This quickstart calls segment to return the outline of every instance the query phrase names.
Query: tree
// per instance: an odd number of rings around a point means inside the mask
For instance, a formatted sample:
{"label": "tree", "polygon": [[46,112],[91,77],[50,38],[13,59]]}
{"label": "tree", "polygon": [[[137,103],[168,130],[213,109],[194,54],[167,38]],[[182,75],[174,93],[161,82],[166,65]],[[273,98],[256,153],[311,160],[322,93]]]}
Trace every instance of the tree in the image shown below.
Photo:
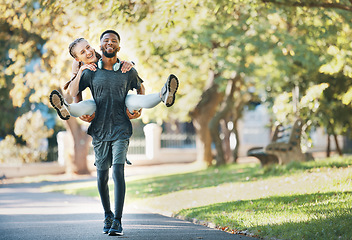
{"label": "tree", "polygon": [[[281,46],[274,51],[275,55],[275,60],[273,68],[280,69],[269,84],[271,90],[269,94],[275,97],[277,93],[284,92],[281,96],[287,95],[297,86],[300,93],[305,93],[309,89],[316,85],[325,84],[328,86],[319,98],[311,98],[310,94],[305,95],[301,95],[302,99],[311,99],[312,102],[303,104],[298,115],[307,120],[307,131],[311,127],[324,127],[329,135],[333,135],[339,152],[337,138],[337,134],[348,135],[346,127],[350,124],[348,120],[351,116],[350,107],[345,104],[349,104],[348,99],[343,104],[343,98],[348,95],[348,90],[350,85],[351,79],[352,62],[350,61],[351,47],[347,36],[351,33],[351,23],[345,20],[352,14],[348,12],[337,12],[333,10],[324,10],[305,8],[290,8],[282,12],[280,16],[287,19],[283,27],[279,28],[275,35]],[[281,108],[280,114],[284,113],[286,120],[293,118],[292,109],[287,109]],[[317,104],[319,107],[312,111],[306,106],[310,104]],[[276,112],[276,116],[279,121],[280,118]],[[331,149],[327,149],[328,156]],[[343,111],[345,115],[341,115]]]}
{"label": "tree", "polygon": [[262,0],[262,2],[267,3],[272,3],[281,6],[301,7],[314,8],[336,9],[339,9],[348,11],[352,12],[352,2],[349,0],[341,0],[343,1],[337,0],[333,1],[327,0],[322,0],[324,1],[318,0],[299,1],[295,0]]}
{"label": "tree", "polygon": [[[136,17],[142,18],[148,11],[148,4],[143,2],[133,3],[129,1],[120,1],[113,5],[104,1],[87,1],[79,0],[74,2],[66,0],[59,1],[43,0],[36,1],[32,0],[24,0],[14,1],[3,0],[0,5],[3,13],[1,17],[0,32],[1,49],[0,47],[2,67],[0,78],[0,90],[1,96],[0,101],[11,96],[13,107],[22,108],[24,103],[44,103],[49,106],[48,96],[52,89],[59,89],[70,78],[71,64],[72,59],[67,52],[69,43],[79,36],[92,41],[93,46],[97,46],[99,35],[110,26],[116,26],[119,21],[130,21]],[[88,172],[86,158],[90,141],[82,127],[80,120],[72,119],[64,122],[65,127],[73,135],[75,154],[71,160],[72,171],[79,174]],[[7,101],[6,105],[10,107],[11,102]],[[11,134],[11,128],[5,132]],[[12,118],[13,123],[15,118],[9,114]],[[70,96],[64,95],[68,100]],[[17,108],[12,108],[14,112]]]}
{"label": "tree", "polygon": [[[25,101],[36,103],[42,102],[48,105],[48,96],[51,89],[60,87],[70,76],[69,72],[70,68],[69,61],[68,52],[62,50],[67,49],[68,43],[74,39],[73,35],[78,33],[73,30],[81,25],[78,20],[74,21],[69,21],[72,15],[79,15],[73,10],[76,8],[68,8],[69,1],[62,1],[61,4],[54,1],[6,1],[1,3],[1,8],[4,9],[4,13],[1,17],[1,41],[7,43],[1,46],[2,58],[3,62],[7,58],[9,63],[6,67],[4,72],[5,74],[1,76],[3,81],[8,78],[12,80],[13,86],[10,93],[14,107],[21,107]],[[76,120],[67,121],[67,128],[71,130],[77,146],[83,146],[83,149],[87,149],[89,141],[85,140],[85,135],[79,124]],[[74,172],[79,173],[87,173],[86,156],[76,156]],[[87,152],[80,148],[76,147],[76,153],[81,153]],[[33,69],[27,69],[31,65]]]}
{"label": "tree", "polygon": [[[118,26],[122,36],[122,51],[130,45],[135,47],[120,55],[130,57],[134,60],[133,53],[137,58],[137,67],[142,78],[147,80],[147,91],[160,90],[160,79],[165,79],[171,73],[175,73],[182,80],[176,105],[171,109],[161,111],[161,106],[151,113],[145,114],[145,118],[178,118],[182,120],[192,120],[197,130],[199,158],[209,165],[213,164],[211,142],[215,142],[216,152],[215,163],[222,164],[229,161],[228,151],[221,133],[237,132],[237,121],[241,116],[243,107],[253,97],[248,88],[255,88],[255,94],[269,102],[282,92],[289,92],[297,85],[302,93],[313,85],[319,84],[318,77],[320,73],[333,75],[342,72],[344,76],[352,76],[351,59],[351,49],[348,37],[351,32],[350,11],[327,8],[323,11],[318,8],[300,7],[286,7],[278,4],[285,3],[291,6],[296,1],[270,1],[276,4],[269,4],[265,1],[204,1],[190,0],[168,1],[119,1],[114,4],[102,0],[94,1],[48,1],[26,1],[20,0],[15,2],[5,1],[0,4],[5,13],[1,18],[1,61],[5,63],[4,74],[0,76],[1,88],[8,94],[9,88],[13,105],[19,107],[26,101],[33,103],[43,102],[48,104],[48,94],[52,89],[61,87],[70,76],[70,56],[64,50],[73,39],[83,36],[89,40],[93,46],[98,46],[98,36],[104,29]],[[74,137],[76,153],[76,163],[85,162],[86,149],[88,145],[79,120],[72,119],[64,123]],[[352,89],[341,93],[333,92],[346,104],[350,104]],[[84,165],[73,171],[86,172]],[[337,1],[332,3],[349,5],[348,1]],[[26,67],[30,64],[34,66],[34,70],[30,73]],[[304,1],[311,6],[319,1]],[[226,129],[226,125],[234,125],[231,129]],[[236,157],[236,151],[232,154]]]}
{"label": "tree", "polygon": [[[198,158],[211,166],[213,158],[210,144],[214,142],[217,150],[216,159],[216,164],[222,164],[226,162],[222,140],[220,136],[220,122],[224,122],[223,126],[230,122],[234,123],[233,132],[237,131],[237,119],[240,118],[243,107],[251,98],[247,88],[253,84],[251,77],[255,77],[255,71],[260,68],[257,59],[267,53],[269,47],[273,46],[270,36],[272,32],[266,16],[270,11],[264,6],[252,1],[232,1],[228,2],[220,1],[182,1],[175,5],[159,4],[152,16],[146,17],[139,26],[140,37],[137,36],[136,43],[139,55],[146,66],[150,68],[157,69],[157,73],[168,71],[176,71],[182,81],[182,87],[187,90],[180,91],[182,98],[177,100],[182,107],[179,112],[189,112],[197,132],[198,146]],[[154,66],[155,62],[159,66]]]}

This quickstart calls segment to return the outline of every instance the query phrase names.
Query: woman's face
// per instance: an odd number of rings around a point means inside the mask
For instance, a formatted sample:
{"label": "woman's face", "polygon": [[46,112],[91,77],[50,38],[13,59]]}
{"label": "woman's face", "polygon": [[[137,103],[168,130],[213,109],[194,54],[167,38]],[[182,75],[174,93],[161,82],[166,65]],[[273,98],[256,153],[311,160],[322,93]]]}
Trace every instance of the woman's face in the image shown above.
{"label": "woman's face", "polygon": [[76,44],[76,45],[73,50],[75,54],[77,62],[78,61],[80,61],[84,63],[85,64],[96,62],[98,60],[96,57],[95,51],[86,40],[83,40]]}

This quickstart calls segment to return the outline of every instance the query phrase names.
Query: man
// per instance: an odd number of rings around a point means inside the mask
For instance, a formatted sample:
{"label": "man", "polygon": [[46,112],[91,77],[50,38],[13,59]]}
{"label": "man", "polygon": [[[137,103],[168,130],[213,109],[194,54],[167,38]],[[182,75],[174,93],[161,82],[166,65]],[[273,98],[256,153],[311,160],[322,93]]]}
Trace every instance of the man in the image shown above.
{"label": "man", "polygon": [[[92,142],[95,153],[95,164],[97,168],[97,176],[98,188],[105,214],[105,218],[103,232],[112,235],[123,235],[123,230],[121,221],[125,196],[124,162],[125,162],[130,138],[132,134],[132,125],[126,113],[125,99],[129,90],[136,89],[144,92],[143,81],[138,75],[137,71],[133,67],[128,73],[123,73],[116,67],[118,63],[117,53],[120,49],[120,37],[118,33],[113,30],[108,30],[103,32],[100,38],[100,45],[102,53],[102,57],[97,64],[96,72],[86,68],[82,74],[80,79],[78,93],[89,87],[96,103],[96,108],[95,117],[88,128],[88,132],[93,138]],[[115,199],[115,214],[111,212],[108,185],[109,169],[112,165],[113,175]],[[176,92],[178,85],[177,77],[170,79],[163,94],[168,98]]]}

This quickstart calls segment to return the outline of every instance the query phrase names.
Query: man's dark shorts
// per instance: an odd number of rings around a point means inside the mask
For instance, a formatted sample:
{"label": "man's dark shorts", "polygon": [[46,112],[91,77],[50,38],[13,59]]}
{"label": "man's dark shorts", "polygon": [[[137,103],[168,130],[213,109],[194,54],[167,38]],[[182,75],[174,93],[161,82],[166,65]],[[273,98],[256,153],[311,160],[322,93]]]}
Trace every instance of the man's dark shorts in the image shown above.
{"label": "man's dark shorts", "polygon": [[129,139],[122,140],[108,141],[98,141],[93,139],[92,144],[94,148],[95,156],[95,162],[94,164],[97,168],[97,170],[105,170],[109,169],[112,165],[113,164],[124,164],[126,160],[127,153],[129,144]]}

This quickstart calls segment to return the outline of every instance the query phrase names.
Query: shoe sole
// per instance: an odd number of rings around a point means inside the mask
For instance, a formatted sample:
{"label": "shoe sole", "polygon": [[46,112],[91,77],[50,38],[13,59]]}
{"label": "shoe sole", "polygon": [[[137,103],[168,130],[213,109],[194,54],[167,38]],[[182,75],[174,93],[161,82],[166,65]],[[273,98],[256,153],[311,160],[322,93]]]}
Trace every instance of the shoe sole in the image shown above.
{"label": "shoe sole", "polygon": [[167,95],[166,99],[165,104],[167,107],[171,107],[174,103],[175,101],[175,97],[179,84],[178,78],[175,75],[171,74],[168,78],[167,91]]}
{"label": "shoe sole", "polygon": [[111,236],[123,236],[123,232],[119,233],[115,232],[109,232],[108,235]]}
{"label": "shoe sole", "polygon": [[57,113],[61,119],[66,120],[67,120],[70,118],[70,114],[66,108],[64,106],[64,100],[60,93],[56,90],[53,90],[50,95],[50,102],[51,104],[57,112]]}

